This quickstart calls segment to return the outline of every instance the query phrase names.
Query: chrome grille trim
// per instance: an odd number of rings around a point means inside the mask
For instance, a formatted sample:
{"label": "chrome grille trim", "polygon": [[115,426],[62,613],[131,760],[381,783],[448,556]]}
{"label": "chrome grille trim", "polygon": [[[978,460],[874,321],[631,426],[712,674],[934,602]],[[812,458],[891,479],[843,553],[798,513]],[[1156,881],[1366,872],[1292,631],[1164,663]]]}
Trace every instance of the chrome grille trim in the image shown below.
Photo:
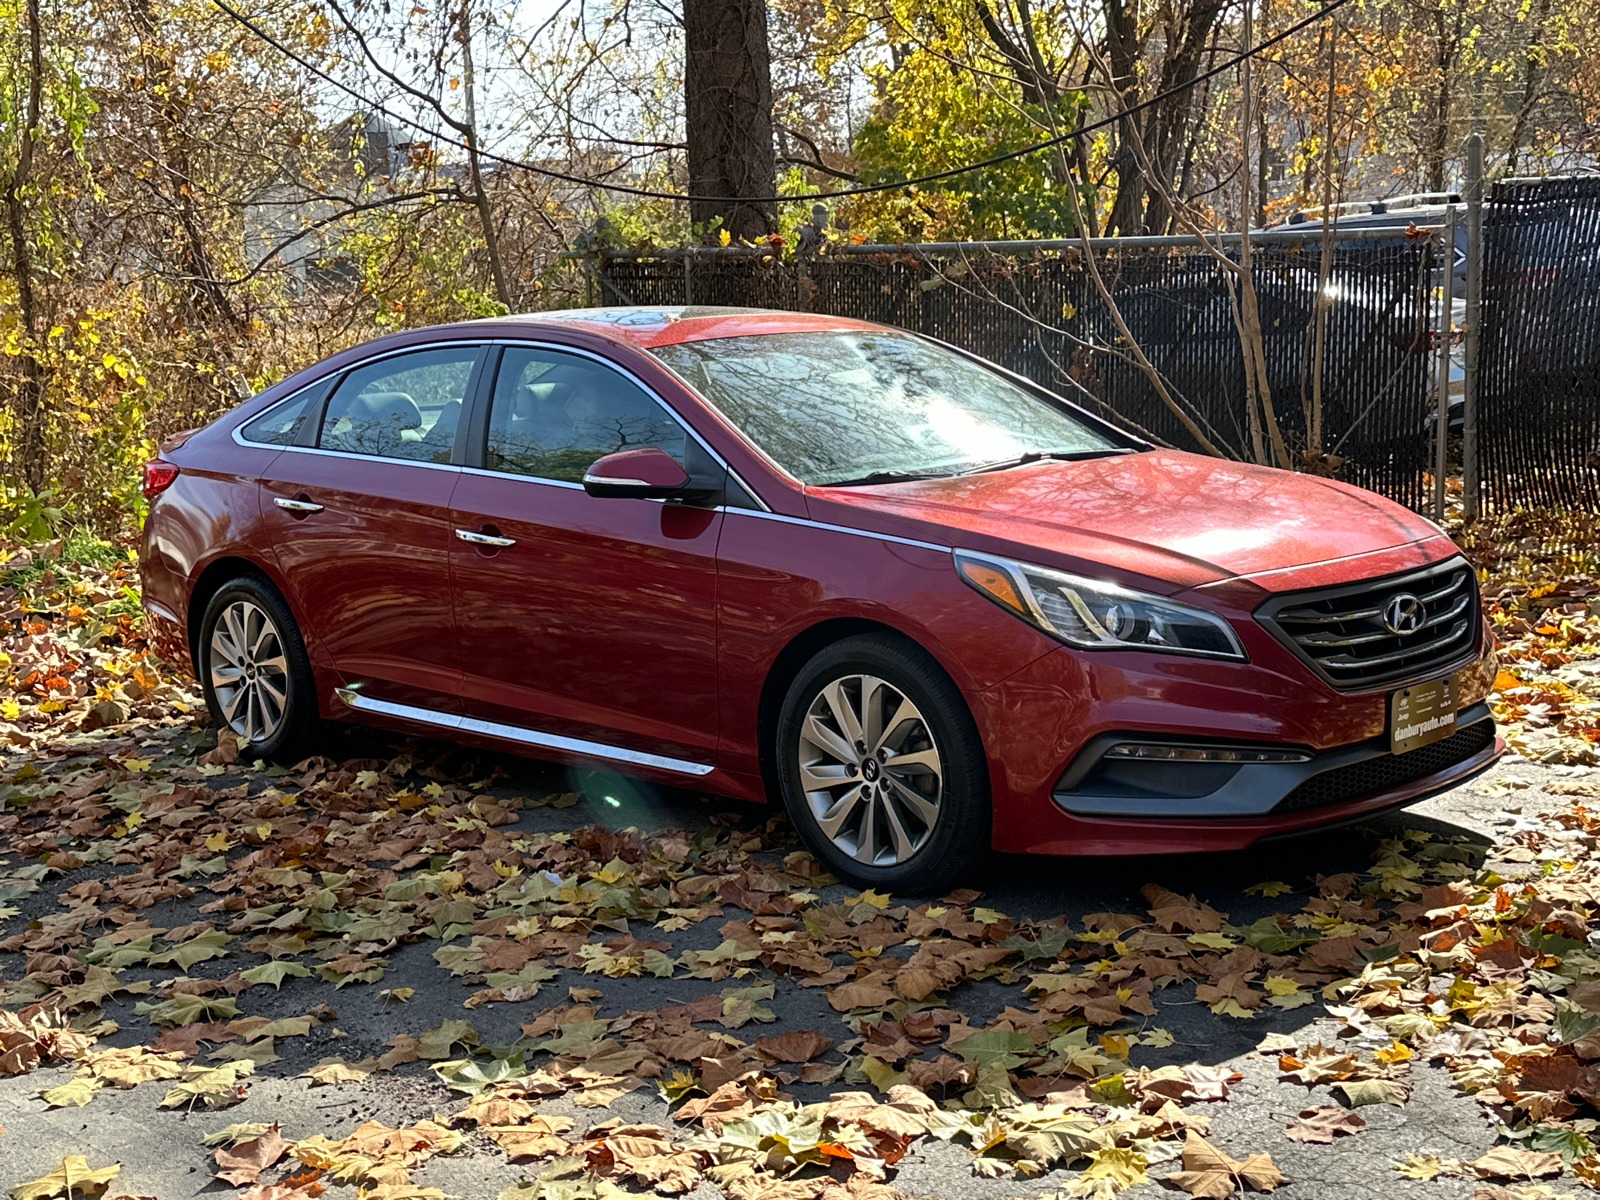
{"label": "chrome grille trim", "polygon": [[[1399,685],[1439,674],[1468,660],[1478,647],[1477,588],[1473,569],[1458,556],[1426,568],[1333,587],[1290,593],[1271,599],[1256,612],[1257,619],[1320,678],[1340,690]],[[1422,604],[1422,619],[1410,634],[1394,634],[1383,623],[1384,606],[1393,597],[1407,593]]]}

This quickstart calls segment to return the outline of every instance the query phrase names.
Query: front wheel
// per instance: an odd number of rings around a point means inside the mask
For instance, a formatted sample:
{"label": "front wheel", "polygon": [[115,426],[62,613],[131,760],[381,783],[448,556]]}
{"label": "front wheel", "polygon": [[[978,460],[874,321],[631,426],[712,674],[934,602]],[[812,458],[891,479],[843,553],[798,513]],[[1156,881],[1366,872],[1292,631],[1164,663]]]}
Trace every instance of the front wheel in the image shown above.
{"label": "front wheel", "polygon": [[315,720],[317,710],[312,673],[301,635],[284,601],[270,584],[247,575],[220,587],[208,603],[201,625],[198,671],[212,720],[217,729],[228,728],[237,736],[241,754],[273,760],[292,760]]}
{"label": "front wheel", "polygon": [[923,893],[938,892],[973,868],[989,849],[990,815],[987,762],[979,734],[958,688],[920,647],[894,635],[869,634],[846,638],[814,655],[791,684],[780,713],[775,747],[779,782],[786,808],[803,838],[834,873],[860,886]]}

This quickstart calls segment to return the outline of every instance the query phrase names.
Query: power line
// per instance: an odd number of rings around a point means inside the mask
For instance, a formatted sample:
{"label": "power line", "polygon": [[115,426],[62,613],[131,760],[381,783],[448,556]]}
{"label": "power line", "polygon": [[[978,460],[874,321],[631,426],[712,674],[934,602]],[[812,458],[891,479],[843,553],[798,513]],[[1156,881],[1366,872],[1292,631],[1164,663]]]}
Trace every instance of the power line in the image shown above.
{"label": "power line", "polygon": [[860,185],[835,191],[760,197],[703,196],[603,182],[479,149],[373,100],[327,73],[278,40],[224,0],[210,1],[238,24],[306,70],[350,96],[366,108],[434,137],[441,143],[476,154],[482,159],[556,180],[615,193],[648,199],[721,203],[762,204],[833,200],[906,188],[942,181],[1018,159],[1086,136],[1191,89],[1268,50],[1348,4],[1351,0],[1333,0],[1289,27],[1184,82],[1105,118],[1038,142],[977,161],[907,179]]}

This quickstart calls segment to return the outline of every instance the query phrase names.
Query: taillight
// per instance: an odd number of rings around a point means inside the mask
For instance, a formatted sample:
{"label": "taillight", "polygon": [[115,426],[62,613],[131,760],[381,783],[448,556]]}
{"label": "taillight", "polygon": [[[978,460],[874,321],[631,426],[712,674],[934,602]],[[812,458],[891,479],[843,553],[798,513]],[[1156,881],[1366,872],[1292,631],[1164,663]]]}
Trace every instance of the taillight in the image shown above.
{"label": "taillight", "polygon": [[146,499],[152,499],[163,491],[175,481],[180,472],[177,466],[157,459],[146,463],[143,471],[142,492]]}

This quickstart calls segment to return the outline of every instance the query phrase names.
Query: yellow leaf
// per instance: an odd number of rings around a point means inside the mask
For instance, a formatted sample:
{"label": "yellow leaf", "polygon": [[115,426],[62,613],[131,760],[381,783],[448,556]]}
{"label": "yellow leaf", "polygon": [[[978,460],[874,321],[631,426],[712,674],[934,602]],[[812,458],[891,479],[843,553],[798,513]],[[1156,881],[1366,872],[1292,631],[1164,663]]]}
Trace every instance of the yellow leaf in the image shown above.
{"label": "yellow leaf", "polygon": [[1269,976],[1264,980],[1262,985],[1271,996],[1286,996],[1298,991],[1300,986],[1295,980],[1281,976]]}
{"label": "yellow leaf", "polygon": [[204,844],[209,851],[216,852],[225,851],[231,848],[233,844],[225,831],[219,831],[205,838]]}
{"label": "yellow leaf", "polygon": [[120,1171],[120,1163],[94,1169],[89,1168],[86,1158],[81,1155],[67,1155],[56,1169],[36,1179],[15,1185],[9,1191],[13,1200],[52,1200],[57,1197],[91,1197],[101,1195]]}
{"label": "yellow leaf", "polygon": [[21,707],[19,703],[11,698],[0,702],[0,716],[7,720],[17,720],[21,713]]}
{"label": "yellow leaf", "polygon": [[848,907],[863,903],[878,909],[887,908],[890,897],[869,889],[856,896],[844,898],[844,902]]}
{"label": "yellow leaf", "polygon": [[1412,1049],[1397,1040],[1389,1047],[1374,1050],[1374,1057],[1385,1064],[1393,1064],[1410,1059],[1413,1055]]}
{"label": "yellow leaf", "polygon": [[724,247],[728,246],[732,240],[728,229],[719,230],[718,237],[719,244]]}
{"label": "yellow leaf", "polygon": [[47,1104],[54,1107],[81,1106],[87,1105],[101,1086],[101,1081],[93,1075],[78,1075],[65,1083],[38,1093]]}

